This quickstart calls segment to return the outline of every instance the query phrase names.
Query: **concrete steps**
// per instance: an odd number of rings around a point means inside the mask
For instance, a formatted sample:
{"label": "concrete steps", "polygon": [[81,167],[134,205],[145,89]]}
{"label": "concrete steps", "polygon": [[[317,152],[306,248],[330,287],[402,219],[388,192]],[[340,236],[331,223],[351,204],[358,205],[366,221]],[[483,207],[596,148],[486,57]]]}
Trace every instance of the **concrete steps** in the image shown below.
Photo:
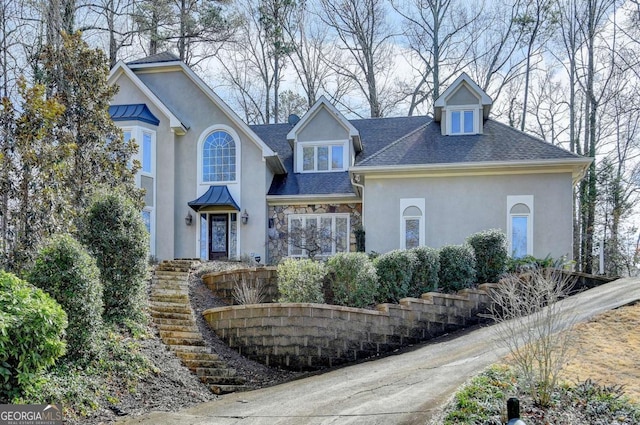
{"label": "concrete steps", "polygon": [[196,324],[194,314],[189,301],[189,287],[188,282],[189,272],[194,260],[164,261],[157,266],[151,281],[151,287],[149,308],[151,316],[158,329],[161,338],[183,363],[189,369],[216,394],[222,394],[245,390],[244,379],[236,376],[236,370],[229,367],[215,354],[207,346]]}

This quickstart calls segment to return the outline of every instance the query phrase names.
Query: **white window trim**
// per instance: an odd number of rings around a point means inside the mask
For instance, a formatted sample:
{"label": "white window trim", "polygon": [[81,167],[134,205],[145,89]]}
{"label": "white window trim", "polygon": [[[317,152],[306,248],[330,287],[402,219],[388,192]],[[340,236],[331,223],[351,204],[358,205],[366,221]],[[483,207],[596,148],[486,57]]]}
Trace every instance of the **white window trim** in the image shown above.
{"label": "white window trim", "polygon": [[[350,242],[351,232],[350,213],[326,213],[324,214],[288,214],[288,232],[291,233],[291,225],[293,220],[299,219],[303,219],[303,226],[306,225],[306,220],[312,219],[319,220],[322,218],[332,218],[331,233],[335,236],[336,218],[346,218],[347,222],[346,237],[346,252],[350,252]],[[302,251],[301,254],[292,254],[292,244],[287,241],[288,246],[288,250],[287,252],[289,257],[298,258],[308,258],[307,251],[303,248],[298,248]],[[316,255],[316,258],[325,258],[329,256],[334,255],[338,252],[342,252],[336,250],[336,241],[332,239],[332,250],[331,254],[322,254]]]}
{"label": "white window trim", "polygon": [[[152,178],[153,182],[153,206],[144,206],[143,211],[150,212],[150,255],[156,256],[156,212],[157,198],[156,157],[157,135],[156,131],[150,128],[142,126],[128,126],[121,128],[123,132],[130,132],[131,136],[130,140],[134,140],[138,146],[138,151],[133,159],[138,160],[141,166],[135,176],[135,183],[138,188],[141,188],[141,176]],[[151,172],[146,172],[142,170],[143,158],[143,134],[148,132],[151,136]]]}
{"label": "white window trim", "polygon": [[[123,132],[130,132],[131,136],[130,140],[135,140],[138,147],[138,151],[132,159],[138,160],[141,166],[135,176],[138,187],[140,184],[140,175],[143,175],[154,178],[154,184],[155,186],[156,164],[156,131],[147,127],[139,126],[130,126],[121,128]],[[151,172],[146,172],[142,170],[143,160],[143,136],[145,132],[151,134]],[[155,187],[154,192],[155,194]]]}
{"label": "white window trim", "polygon": [[[348,169],[350,162],[350,152],[348,140],[341,140],[337,141],[324,141],[302,142],[296,142],[296,172],[301,173],[318,173],[343,172]],[[317,147],[329,147],[329,170],[317,170]],[[342,160],[343,168],[339,169],[331,169],[331,162],[332,156],[331,147],[333,146],[342,146],[343,148]],[[303,148],[306,147],[314,147],[314,170],[304,170],[304,163]]]}
{"label": "white window trim", "polygon": [[144,206],[143,211],[150,213],[150,255],[155,257],[156,253],[156,216],[154,207]]}
{"label": "white window trim", "polygon": [[[477,105],[469,105],[467,106],[462,105],[458,106],[448,106],[446,110],[447,118],[447,135],[471,135],[480,133],[479,122],[479,118],[481,111],[481,107]],[[461,114],[461,132],[455,134],[452,130],[452,112],[456,111],[462,112],[467,111],[473,111],[473,132],[469,133],[464,133],[464,113]]]}
{"label": "white window trim", "polygon": [[[526,255],[533,255],[533,238],[534,216],[534,195],[515,195],[513,196],[507,196],[507,230],[508,248],[509,256],[513,254],[512,241],[513,232],[512,225],[512,217],[527,217],[527,251]],[[518,204],[525,204],[529,209],[529,213],[511,213],[511,209]]]}
{"label": "white window trim", "polygon": [[[237,132],[232,128],[226,125],[216,124],[205,129],[200,135],[197,146],[197,179],[198,185],[204,186],[217,185],[234,184],[239,183],[241,174],[241,146],[240,139]],[[233,139],[235,143],[236,177],[235,180],[225,181],[204,181],[202,173],[203,169],[202,163],[203,159],[202,150],[204,142],[209,135],[216,131],[223,131],[229,133]]]}
{"label": "white window trim", "polygon": [[[419,246],[425,246],[425,198],[402,198],[400,201],[399,216],[400,222],[399,226],[400,230],[400,243],[399,245],[401,249],[406,249],[406,219],[419,219]],[[410,207],[417,207],[421,212],[422,216],[404,216],[404,211]]]}

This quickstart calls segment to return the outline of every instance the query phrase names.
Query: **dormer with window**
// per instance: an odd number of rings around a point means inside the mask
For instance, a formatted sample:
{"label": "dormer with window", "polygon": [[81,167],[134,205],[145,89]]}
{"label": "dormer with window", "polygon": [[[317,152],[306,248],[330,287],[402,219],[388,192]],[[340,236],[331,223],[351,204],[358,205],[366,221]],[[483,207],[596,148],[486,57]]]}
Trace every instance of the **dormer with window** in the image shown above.
{"label": "dormer with window", "polygon": [[488,118],[492,103],[492,99],[464,72],[439,96],[434,105],[435,111],[435,121],[441,122],[441,131],[443,135],[448,135],[452,136],[482,134],[484,121]]}
{"label": "dormer with window", "polygon": [[288,133],[287,138],[292,147],[294,154],[294,169],[296,173],[310,173],[341,172],[348,171],[349,166],[353,164],[356,153],[362,150],[362,146],[358,132],[353,126],[323,95],[304,116]]}

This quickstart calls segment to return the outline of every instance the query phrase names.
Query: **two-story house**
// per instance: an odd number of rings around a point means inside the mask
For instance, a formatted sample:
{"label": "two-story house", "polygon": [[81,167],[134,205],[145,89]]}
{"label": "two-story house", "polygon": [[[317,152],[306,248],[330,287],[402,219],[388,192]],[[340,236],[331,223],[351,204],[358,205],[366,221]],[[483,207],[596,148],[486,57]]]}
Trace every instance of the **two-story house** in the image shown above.
{"label": "two-story house", "polygon": [[284,124],[247,125],[193,71],[172,54],[164,53],[128,63],[119,62],[112,70],[109,81],[121,88],[112,101],[111,114],[127,138],[137,140],[142,168],[137,177],[139,185],[146,189],[144,216],[151,234],[151,253],[161,259],[188,257],[238,259],[247,254],[272,264],[285,256],[324,256],[355,249],[355,230],[364,229],[366,251],[386,252],[393,249],[461,243],[472,233],[492,228],[502,228],[507,234],[511,255],[559,256],[572,254],[572,191],[591,161],[488,118],[492,100],[465,74],[460,75],[436,101],[434,117],[425,116],[348,120],[324,96],[301,118],[293,116]]}

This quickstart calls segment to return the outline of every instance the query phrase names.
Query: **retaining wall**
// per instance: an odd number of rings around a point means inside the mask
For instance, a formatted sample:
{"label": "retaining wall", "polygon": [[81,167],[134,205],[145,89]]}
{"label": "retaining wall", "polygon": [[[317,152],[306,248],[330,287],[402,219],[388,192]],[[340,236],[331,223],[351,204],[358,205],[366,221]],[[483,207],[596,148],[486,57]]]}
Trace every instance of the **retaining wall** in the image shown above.
{"label": "retaining wall", "polygon": [[300,303],[283,303],[230,306],[206,310],[203,315],[215,333],[229,345],[245,356],[267,365],[295,370],[313,370],[383,354],[404,346],[427,340],[480,321],[478,314],[487,310],[490,300],[486,292],[494,284],[483,284],[478,290],[468,289],[459,291],[457,295],[434,293],[423,294],[421,298],[404,298],[397,304],[379,304],[376,310],[371,310],[320,304]]}
{"label": "retaining wall", "polygon": [[234,298],[233,293],[234,287],[237,283],[241,283],[244,278],[247,283],[262,285],[265,291],[264,303],[270,303],[274,301],[278,298],[277,280],[277,267],[258,267],[254,268],[248,268],[209,273],[202,276],[203,283],[212,291],[215,296],[221,299],[227,304],[232,305],[237,304]]}

